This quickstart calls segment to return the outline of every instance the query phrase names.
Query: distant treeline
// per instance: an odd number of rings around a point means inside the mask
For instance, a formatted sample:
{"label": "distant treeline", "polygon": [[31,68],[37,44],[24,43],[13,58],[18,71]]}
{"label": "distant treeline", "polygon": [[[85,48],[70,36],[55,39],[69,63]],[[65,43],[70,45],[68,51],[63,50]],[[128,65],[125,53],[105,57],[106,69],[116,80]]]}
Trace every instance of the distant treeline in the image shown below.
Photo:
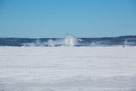
{"label": "distant treeline", "polygon": [[[114,46],[121,45],[126,46],[124,45],[132,46],[136,46],[136,36],[122,36],[118,37],[110,37],[94,38],[77,38],[77,42],[79,42],[74,46]],[[49,40],[53,40],[54,41],[64,39],[62,38],[0,38],[0,46],[24,46],[24,44],[34,43],[38,42],[37,41],[41,43],[48,42]],[[48,44],[46,44],[43,46],[48,46]]]}

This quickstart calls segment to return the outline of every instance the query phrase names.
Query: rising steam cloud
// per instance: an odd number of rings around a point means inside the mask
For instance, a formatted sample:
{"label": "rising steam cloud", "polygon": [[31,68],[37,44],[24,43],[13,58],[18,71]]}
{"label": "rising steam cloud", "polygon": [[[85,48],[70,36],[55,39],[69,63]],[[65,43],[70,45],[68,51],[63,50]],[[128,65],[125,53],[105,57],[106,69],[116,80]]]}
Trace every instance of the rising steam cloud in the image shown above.
{"label": "rising steam cloud", "polygon": [[44,42],[40,42],[40,40],[38,40],[34,43],[26,43],[22,45],[26,46],[46,46],[50,47],[59,46],[69,47],[73,47],[73,46],[77,45],[77,38],[69,34],[66,34],[64,38],[56,40],[49,39],[48,41]]}
{"label": "rising steam cloud", "polygon": [[76,38],[73,36],[69,34],[67,34],[64,39],[64,45],[67,46],[75,46],[77,42],[77,38]]}

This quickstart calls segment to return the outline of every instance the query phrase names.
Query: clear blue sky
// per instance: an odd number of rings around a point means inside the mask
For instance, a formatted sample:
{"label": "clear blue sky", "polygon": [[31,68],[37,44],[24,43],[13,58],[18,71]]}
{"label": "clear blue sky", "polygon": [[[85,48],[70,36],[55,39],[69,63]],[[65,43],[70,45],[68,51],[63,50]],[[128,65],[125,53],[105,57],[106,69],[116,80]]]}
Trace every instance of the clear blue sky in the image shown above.
{"label": "clear blue sky", "polygon": [[0,0],[0,37],[32,37],[36,38],[47,37],[62,37],[67,33],[69,33],[78,37],[104,37],[126,35],[136,35],[136,0]]}

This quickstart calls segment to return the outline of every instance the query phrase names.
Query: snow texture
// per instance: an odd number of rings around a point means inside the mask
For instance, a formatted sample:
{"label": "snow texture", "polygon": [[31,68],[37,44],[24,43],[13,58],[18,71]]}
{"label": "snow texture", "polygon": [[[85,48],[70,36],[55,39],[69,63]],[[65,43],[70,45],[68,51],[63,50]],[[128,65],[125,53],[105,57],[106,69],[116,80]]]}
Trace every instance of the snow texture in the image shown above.
{"label": "snow texture", "polygon": [[0,91],[136,91],[136,47],[0,47]]}

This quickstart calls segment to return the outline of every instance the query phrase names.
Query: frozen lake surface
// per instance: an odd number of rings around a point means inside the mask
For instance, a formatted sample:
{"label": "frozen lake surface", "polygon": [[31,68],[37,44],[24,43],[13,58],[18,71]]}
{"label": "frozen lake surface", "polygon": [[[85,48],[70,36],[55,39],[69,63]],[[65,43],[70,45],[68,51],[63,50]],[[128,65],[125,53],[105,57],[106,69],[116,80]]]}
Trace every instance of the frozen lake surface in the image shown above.
{"label": "frozen lake surface", "polygon": [[0,91],[136,91],[136,47],[0,47]]}

